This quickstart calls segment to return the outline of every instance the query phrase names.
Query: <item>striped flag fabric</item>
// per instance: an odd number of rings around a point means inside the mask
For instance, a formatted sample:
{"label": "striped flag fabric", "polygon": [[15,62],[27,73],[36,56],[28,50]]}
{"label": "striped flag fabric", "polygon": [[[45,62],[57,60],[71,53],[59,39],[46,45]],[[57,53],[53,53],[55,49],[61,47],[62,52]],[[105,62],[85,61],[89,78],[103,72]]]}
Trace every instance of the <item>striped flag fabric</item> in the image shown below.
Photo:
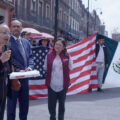
{"label": "striped flag fabric", "polygon": [[[70,55],[73,62],[73,69],[70,73],[70,80],[71,84],[68,89],[67,95],[72,95],[76,94],[85,93],[91,88],[97,88],[98,86],[97,82],[97,78],[95,62],[95,53],[96,47],[95,49],[96,43],[96,33],[89,37],[73,45],[67,47],[67,50]],[[45,78],[41,78],[43,79],[31,80],[29,80],[29,87],[30,85],[29,95],[30,99],[35,99],[46,98],[47,96],[47,87],[45,85]],[[43,57],[43,61],[44,59],[46,57]],[[39,55],[38,55],[39,57],[41,56]],[[35,59],[37,58],[35,57],[34,57]],[[38,63],[37,64],[38,66]]]}

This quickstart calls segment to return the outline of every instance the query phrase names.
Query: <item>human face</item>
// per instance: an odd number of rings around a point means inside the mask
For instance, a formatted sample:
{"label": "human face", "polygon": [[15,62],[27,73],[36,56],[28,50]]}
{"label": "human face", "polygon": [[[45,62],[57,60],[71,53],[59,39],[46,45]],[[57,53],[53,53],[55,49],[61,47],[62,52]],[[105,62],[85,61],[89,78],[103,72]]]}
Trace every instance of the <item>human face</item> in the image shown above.
{"label": "human face", "polygon": [[7,45],[10,38],[10,31],[8,27],[6,26],[8,25],[1,25],[0,28],[0,46],[2,46]]}
{"label": "human face", "polygon": [[11,22],[11,25],[10,30],[13,36],[17,37],[18,39],[21,33],[22,27],[22,26],[21,22],[17,21],[19,20],[15,20]]}
{"label": "human face", "polygon": [[42,45],[46,47],[48,43],[48,40],[42,40]]}
{"label": "human face", "polygon": [[104,39],[99,39],[98,42],[101,46],[102,45],[104,44]]}
{"label": "human face", "polygon": [[61,41],[62,40],[58,40],[55,44],[54,49],[58,55],[59,54],[63,51],[61,50],[64,50],[64,46]]}

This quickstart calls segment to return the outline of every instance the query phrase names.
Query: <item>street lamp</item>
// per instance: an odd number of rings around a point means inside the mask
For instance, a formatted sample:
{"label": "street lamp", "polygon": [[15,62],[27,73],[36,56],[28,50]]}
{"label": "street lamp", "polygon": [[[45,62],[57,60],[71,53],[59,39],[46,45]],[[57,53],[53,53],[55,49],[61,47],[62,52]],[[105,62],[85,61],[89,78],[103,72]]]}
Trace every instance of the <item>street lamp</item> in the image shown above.
{"label": "street lamp", "polygon": [[[89,35],[89,13],[90,15],[89,10],[89,0],[88,1],[88,6],[87,10],[88,8],[87,15],[87,38]],[[94,0],[96,1],[98,0]]]}
{"label": "street lamp", "polygon": [[100,8],[96,8],[95,11],[97,12],[99,9],[101,16],[103,14],[102,10]]}
{"label": "street lamp", "polygon": [[[97,10],[100,10],[100,13],[99,14],[102,15],[102,12],[100,8],[96,8],[98,9],[93,10],[93,12],[95,16],[93,17],[95,17],[94,21],[95,19],[94,24],[94,30],[96,30],[96,25],[98,25],[97,22],[97,17],[100,19],[98,13],[97,15]],[[100,24],[100,23],[99,22],[99,24]]]}

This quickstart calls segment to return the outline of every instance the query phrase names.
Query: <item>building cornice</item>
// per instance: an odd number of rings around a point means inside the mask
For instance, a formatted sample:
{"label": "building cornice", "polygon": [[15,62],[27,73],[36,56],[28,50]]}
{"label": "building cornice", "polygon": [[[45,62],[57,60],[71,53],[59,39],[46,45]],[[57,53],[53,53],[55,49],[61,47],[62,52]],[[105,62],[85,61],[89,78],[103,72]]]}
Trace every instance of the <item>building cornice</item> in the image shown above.
{"label": "building cornice", "polygon": [[15,5],[14,4],[4,0],[2,0],[1,2],[0,0],[0,5],[4,7],[4,8],[8,8],[11,9],[15,7]]}

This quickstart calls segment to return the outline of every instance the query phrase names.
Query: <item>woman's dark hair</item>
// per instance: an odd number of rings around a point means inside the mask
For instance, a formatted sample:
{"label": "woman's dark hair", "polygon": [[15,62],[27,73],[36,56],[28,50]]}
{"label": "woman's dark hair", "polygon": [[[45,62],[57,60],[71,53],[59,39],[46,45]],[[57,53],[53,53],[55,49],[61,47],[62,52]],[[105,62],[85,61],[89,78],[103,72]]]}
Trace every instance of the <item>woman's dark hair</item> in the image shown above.
{"label": "woman's dark hair", "polygon": [[54,41],[53,50],[56,51],[54,50],[55,44],[57,41],[61,41],[62,45],[63,43],[64,49],[63,51],[62,49],[62,53],[65,55],[69,55],[66,48],[66,43],[64,38],[60,37],[59,36],[55,42]]}
{"label": "woman's dark hair", "polygon": [[39,40],[39,45],[40,47],[42,45],[42,41],[45,40],[47,40],[48,41],[47,46],[48,48],[49,46],[50,40],[46,39],[43,39]]}
{"label": "woman's dark hair", "polygon": [[24,31],[21,33],[21,37],[25,37],[23,36],[28,32]]}

